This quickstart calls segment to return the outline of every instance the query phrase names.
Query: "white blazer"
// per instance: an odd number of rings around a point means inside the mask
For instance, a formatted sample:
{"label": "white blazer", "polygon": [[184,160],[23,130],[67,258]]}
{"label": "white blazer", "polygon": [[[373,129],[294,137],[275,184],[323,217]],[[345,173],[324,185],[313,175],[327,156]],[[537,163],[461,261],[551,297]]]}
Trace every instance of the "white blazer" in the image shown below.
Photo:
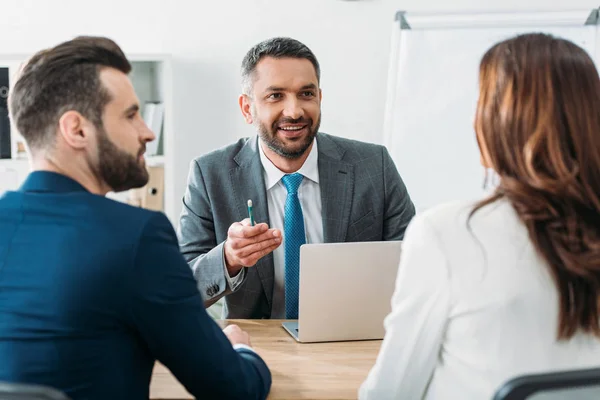
{"label": "white blazer", "polygon": [[478,211],[467,226],[468,215],[474,205],[465,203],[440,206],[415,217],[406,231],[391,312],[385,319],[386,334],[376,363],[359,390],[359,399],[446,399],[450,400],[491,399],[496,390],[509,378],[522,374],[600,366],[600,340],[580,333],[567,342],[557,342],[559,296],[546,264],[533,247],[526,230],[508,200],[501,200]]}

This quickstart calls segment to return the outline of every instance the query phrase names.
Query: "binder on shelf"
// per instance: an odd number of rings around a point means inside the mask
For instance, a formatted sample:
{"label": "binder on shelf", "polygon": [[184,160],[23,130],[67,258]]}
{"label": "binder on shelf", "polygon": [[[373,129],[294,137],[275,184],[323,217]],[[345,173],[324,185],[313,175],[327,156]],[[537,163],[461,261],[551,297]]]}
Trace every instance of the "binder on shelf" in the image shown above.
{"label": "binder on shelf", "polygon": [[161,166],[148,167],[149,175],[149,181],[145,188],[144,192],[142,194],[142,207],[157,211],[164,211],[164,168]]}
{"label": "binder on shelf", "polygon": [[8,109],[9,77],[9,68],[0,68],[0,159],[11,159],[11,146],[12,148],[10,124]]}
{"label": "binder on shelf", "polygon": [[155,135],[156,139],[146,145],[146,156],[159,155],[159,144],[161,141],[162,130],[164,115],[164,104],[160,102],[145,102],[143,109],[143,118],[146,124]]}
{"label": "binder on shelf", "polygon": [[128,204],[157,211],[164,211],[164,168],[161,166],[148,166],[149,180],[145,187],[130,190],[127,200]]}

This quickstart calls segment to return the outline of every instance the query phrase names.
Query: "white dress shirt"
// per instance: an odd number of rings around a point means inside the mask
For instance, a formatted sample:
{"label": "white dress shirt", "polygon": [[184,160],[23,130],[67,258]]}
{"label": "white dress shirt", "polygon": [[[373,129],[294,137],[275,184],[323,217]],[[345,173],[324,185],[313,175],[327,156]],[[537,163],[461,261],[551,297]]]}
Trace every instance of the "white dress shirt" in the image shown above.
{"label": "white dress shirt", "polygon": [[[287,196],[287,190],[280,178],[287,174],[280,170],[268,159],[263,150],[263,143],[259,139],[260,157],[263,168],[263,175],[267,194],[268,210],[270,222],[270,228],[280,229],[282,233],[282,243],[273,253],[274,267],[274,282],[271,319],[285,319],[285,263],[284,259],[285,249],[284,218],[284,209]],[[303,165],[297,172],[305,176],[298,189],[298,197],[303,211],[306,239],[306,243],[323,243],[322,206],[319,182],[317,140],[315,139],[309,154]],[[225,269],[225,275],[231,288],[235,290],[243,280],[243,272],[239,273],[234,277],[230,277]],[[259,223],[264,221],[255,221]]]}
{"label": "white dress shirt", "polygon": [[442,206],[415,217],[406,231],[391,312],[385,319],[386,334],[377,361],[359,391],[359,399],[446,399],[450,400],[491,399],[496,390],[507,380],[517,375],[600,366],[600,339],[579,333],[568,341],[558,342],[556,338],[559,312],[559,296],[547,266],[530,241],[527,231],[509,202],[501,200],[478,211],[467,226],[467,218],[472,206],[464,203]]}

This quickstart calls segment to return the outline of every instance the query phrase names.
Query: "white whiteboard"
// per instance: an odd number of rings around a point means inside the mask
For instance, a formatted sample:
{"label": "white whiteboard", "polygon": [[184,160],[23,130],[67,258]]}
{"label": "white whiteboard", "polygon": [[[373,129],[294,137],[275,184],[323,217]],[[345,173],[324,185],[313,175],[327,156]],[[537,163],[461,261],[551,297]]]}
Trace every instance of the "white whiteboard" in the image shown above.
{"label": "white whiteboard", "polygon": [[483,187],[485,171],[481,165],[473,124],[478,94],[478,82],[479,62],[486,50],[499,41],[524,32],[545,32],[571,40],[585,49],[595,58],[597,35],[597,25],[584,25],[585,19],[578,25],[567,26],[499,27],[487,28],[478,26],[463,28],[400,29],[400,23],[396,28],[397,32],[393,38],[384,136],[386,144],[416,206],[419,211],[444,202],[481,198],[485,193]]}

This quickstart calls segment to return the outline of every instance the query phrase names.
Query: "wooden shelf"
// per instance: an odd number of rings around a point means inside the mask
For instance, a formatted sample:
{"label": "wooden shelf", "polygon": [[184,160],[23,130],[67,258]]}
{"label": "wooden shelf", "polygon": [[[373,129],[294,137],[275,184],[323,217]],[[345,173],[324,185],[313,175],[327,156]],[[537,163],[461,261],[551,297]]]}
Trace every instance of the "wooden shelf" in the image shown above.
{"label": "wooden shelf", "polygon": [[151,156],[148,156],[145,158],[147,167],[148,166],[163,166],[165,163],[165,156],[163,155],[155,155]]}

